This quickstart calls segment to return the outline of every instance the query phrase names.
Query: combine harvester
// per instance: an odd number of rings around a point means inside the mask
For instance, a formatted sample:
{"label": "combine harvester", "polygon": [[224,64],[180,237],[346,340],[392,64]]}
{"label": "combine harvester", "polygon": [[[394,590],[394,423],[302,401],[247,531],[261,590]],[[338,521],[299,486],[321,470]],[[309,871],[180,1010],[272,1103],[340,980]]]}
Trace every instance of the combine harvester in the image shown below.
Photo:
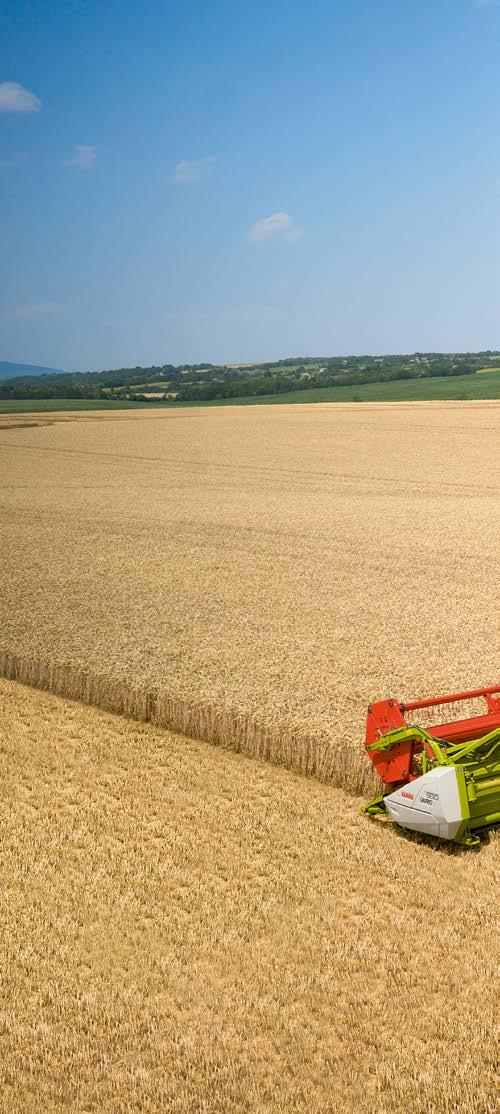
{"label": "combine harvester", "polygon": [[[480,843],[477,833],[500,823],[500,685],[462,693],[403,704],[391,698],[368,707],[366,730],[366,749],[373,766],[388,788],[362,809],[371,817],[387,811],[391,819],[404,828],[470,846]],[[410,713],[482,697],[486,703],[486,713],[470,718],[453,720],[424,728],[404,718]]]}

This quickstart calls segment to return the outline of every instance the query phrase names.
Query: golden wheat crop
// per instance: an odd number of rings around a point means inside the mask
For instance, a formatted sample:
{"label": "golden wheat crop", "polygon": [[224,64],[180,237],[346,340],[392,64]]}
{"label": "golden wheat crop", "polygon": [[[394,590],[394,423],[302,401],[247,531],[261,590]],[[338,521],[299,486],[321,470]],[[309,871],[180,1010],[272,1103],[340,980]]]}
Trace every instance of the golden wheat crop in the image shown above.
{"label": "golden wheat crop", "polygon": [[360,748],[366,703],[389,694],[407,698],[495,682],[497,633],[492,605],[492,579],[498,532],[498,478],[495,473],[499,404],[482,403],[264,406],[43,417],[11,416],[0,431],[1,495],[0,670],[11,676],[169,726],[179,731],[264,756],[363,793],[373,789],[373,779]]}
{"label": "golden wheat crop", "polygon": [[58,1112],[217,1114],[313,1112],[317,1114],[494,1114],[495,935],[497,840],[491,835],[478,854],[430,845],[360,816],[356,802],[341,791],[282,769],[5,681],[0,681],[2,855],[0,861],[0,1016],[1,1020],[0,1109],[7,1114]]}

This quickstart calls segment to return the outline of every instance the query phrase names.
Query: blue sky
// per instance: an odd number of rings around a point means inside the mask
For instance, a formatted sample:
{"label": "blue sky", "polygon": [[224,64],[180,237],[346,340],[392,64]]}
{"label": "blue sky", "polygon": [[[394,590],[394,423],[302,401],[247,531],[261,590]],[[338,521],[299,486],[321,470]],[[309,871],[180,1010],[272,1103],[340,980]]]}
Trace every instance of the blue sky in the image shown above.
{"label": "blue sky", "polygon": [[5,0],[0,23],[0,234],[3,279],[0,290],[0,358],[74,369],[202,360],[233,362],[289,355],[500,348],[500,4],[492,0],[195,0],[189,3],[121,0]]}

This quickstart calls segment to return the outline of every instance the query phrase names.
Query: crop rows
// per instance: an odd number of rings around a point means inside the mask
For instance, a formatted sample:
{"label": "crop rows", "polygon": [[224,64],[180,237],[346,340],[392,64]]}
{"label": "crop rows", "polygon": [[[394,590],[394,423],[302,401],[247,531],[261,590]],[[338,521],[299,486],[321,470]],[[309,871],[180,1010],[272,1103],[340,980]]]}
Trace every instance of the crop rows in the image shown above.
{"label": "crop rows", "polygon": [[376,790],[377,782],[361,749],[347,748],[341,751],[302,732],[294,734],[290,728],[283,729],[213,706],[169,696],[163,692],[134,686],[128,682],[89,672],[76,666],[30,657],[24,658],[8,651],[0,651],[0,675],[37,688],[134,719],[170,729],[182,735],[214,744],[289,768],[305,775],[311,775],[354,793],[368,793]]}

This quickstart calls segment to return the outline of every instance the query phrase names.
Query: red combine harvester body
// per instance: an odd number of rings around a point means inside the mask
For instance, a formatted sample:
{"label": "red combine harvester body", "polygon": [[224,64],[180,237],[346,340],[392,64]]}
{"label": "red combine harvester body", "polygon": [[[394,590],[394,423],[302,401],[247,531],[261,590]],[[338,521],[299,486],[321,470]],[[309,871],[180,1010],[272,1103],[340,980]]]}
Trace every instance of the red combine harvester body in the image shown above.
{"label": "red combine harvester body", "polygon": [[400,703],[392,698],[372,704],[368,709],[366,725],[366,741],[367,753],[377,773],[387,786],[395,786],[414,780],[419,774],[414,768],[413,758],[424,750],[425,744],[421,737],[407,738],[388,749],[376,749],[377,742],[394,729],[409,727],[418,721],[418,716],[408,718],[408,713],[441,705],[480,698],[484,698],[486,705],[485,714],[466,719],[450,721],[427,727],[427,732],[435,739],[451,744],[464,744],[479,739],[500,727],[500,685],[407,703]]}

